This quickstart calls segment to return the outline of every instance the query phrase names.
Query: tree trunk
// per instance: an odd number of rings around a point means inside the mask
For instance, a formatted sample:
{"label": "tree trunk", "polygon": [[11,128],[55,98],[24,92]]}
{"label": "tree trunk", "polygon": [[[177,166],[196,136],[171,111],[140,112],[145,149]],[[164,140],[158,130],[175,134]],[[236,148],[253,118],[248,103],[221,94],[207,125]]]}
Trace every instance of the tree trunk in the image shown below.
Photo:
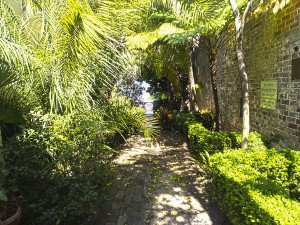
{"label": "tree trunk", "polygon": [[189,80],[187,76],[188,75],[183,72],[181,72],[180,75],[181,93],[181,100],[180,111],[185,113],[190,112],[191,108],[190,95],[189,84]]}
{"label": "tree trunk", "polygon": [[197,97],[195,85],[194,74],[193,69],[192,52],[190,52],[190,65],[188,77],[190,90],[190,95],[191,99],[190,104],[191,111],[199,111],[198,105],[197,102]]}
{"label": "tree trunk", "polygon": [[243,122],[242,143],[241,147],[244,149],[248,149],[248,142],[250,127],[249,101],[248,82],[248,77],[246,72],[244,60],[243,45],[242,41],[243,39],[243,34],[245,22],[246,17],[249,11],[252,4],[252,0],[248,0],[247,6],[245,10],[242,18],[240,18],[240,12],[237,6],[236,1],[237,0],[230,0],[231,5],[234,15],[235,19],[236,37],[236,49],[238,61],[239,68],[239,72],[242,86],[242,97],[243,105],[242,103],[243,109],[242,113],[243,117]]}
{"label": "tree trunk", "polygon": [[245,68],[244,60],[244,56],[242,48],[242,40],[238,37],[237,44],[237,52],[238,58],[239,70],[242,87],[242,103],[243,101],[242,108],[242,118],[243,122],[242,143],[241,147],[244,149],[248,149],[248,140],[250,129],[250,123],[249,104],[248,81],[248,77]]}
{"label": "tree trunk", "polygon": [[216,66],[216,56],[217,52],[212,49],[210,54],[209,57],[210,68],[210,72],[212,87],[213,96],[214,100],[215,112],[215,120],[216,126],[215,130],[218,131],[220,130],[220,112],[218,95],[217,80],[216,81],[217,77],[216,71],[217,73]]}
{"label": "tree trunk", "polygon": [[175,101],[175,95],[172,84],[169,82],[168,83],[168,94],[169,92],[168,101],[168,106],[169,110],[174,110],[175,108],[175,103],[174,105]]}

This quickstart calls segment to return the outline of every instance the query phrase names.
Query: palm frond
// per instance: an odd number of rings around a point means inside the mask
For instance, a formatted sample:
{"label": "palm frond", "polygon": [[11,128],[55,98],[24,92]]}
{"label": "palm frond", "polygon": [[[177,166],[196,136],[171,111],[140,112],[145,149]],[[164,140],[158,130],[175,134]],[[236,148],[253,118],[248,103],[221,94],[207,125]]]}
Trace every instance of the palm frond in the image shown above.
{"label": "palm frond", "polygon": [[2,88],[11,84],[17,80],[16,76],[12,73],[10,68],[7,62],[3,61],[0,61],[0,88]]}
{"label": "palm frond", "polygon": [[203,26],[211,28],[217,26],[222,23],[219,16],[223,8],[219,4],[225,4],[221,1],[209,0],[154,0],[152,4],[158,5],[162,5],[168,9],[172,10],[172,11],[176,16],[179,21],[186,26],[192,28],[196,28],[200,26]]}
{"label": "palm frond", "polygon": [[[110,15],[112,10],[110,1],[100,1],[98,5],[100,11],[94,10],[87,0],[42,0],[35,8],[37,12],[29,17],[29,20],[39,23],[38,28],[39,32],[33,30],[32,32],[37,34],[34,41],[36,44],[35,53],[37,53],[35,57],[36,72],[39,76],[35,75],[34,79],[38,79],[40,84],[46,84],[48,85],[40,87],[49,93],[49,107],[52,111],[69,112],[73,109],[80,106],[88,107],[92,101],[93,85],[97,76],[102,76],[107,81],[113,81],[124,64],[124,60],[119,49],[123,48],[118,41],[112,38],[111,34],[115,32],[109,21]],[[90,70],[93,71],[97,68],[98,73],[91,73]],[[32,5],[31,0],[28,0],[28,4]],[[33,25],[29,23],[30,28]]]}
{"label": "palm frond", "polygon": [[5,62],[3,61],[1,62],[0,63],[0,121],[3,122],[18,124],[24,122],[23,115],[23,109],[20,103],[21,103],[20,95],[17,92],[14,84],[16,83],[17,79],[15,75],[14,76],[15,71]]}
{"label": "palm frond", "polygon": [[8,64],[16,66],[20,66],[20,69],[29,69],[29,57],[27,53],[27,50],[24,45],[21,45],[21,41],[22,37],[21,32],[20,22],[19,18],[15,15],[14,10],[3,0],[1,0],[0,3],[0,55],[1,59],[5,60]]}
{"label": "palm frond", "polygon": [[125,97],[119,96],[115,93],[113,93],[106,106],[106,107],[101,106],[101,110],[103,117],[104,117],[109,130],[112,130],[116,132],[121,134],[125,131],[134,131],[138,130],[143,132],[145,137],[155,137],[159,132],[159,127],[157,122],[155,119],[149,118],[144,114],[144,110],[140,108],[133,107],[130,101]]}
{"label": "palm frond", "polygon": [[16,124],[20,124],[24,122],[23,114],[23,110],[20,105],[20,97],[16,91],[12,88],[7,87],[5,88],[1,88],[0,91],[0,121],[3,122]]}

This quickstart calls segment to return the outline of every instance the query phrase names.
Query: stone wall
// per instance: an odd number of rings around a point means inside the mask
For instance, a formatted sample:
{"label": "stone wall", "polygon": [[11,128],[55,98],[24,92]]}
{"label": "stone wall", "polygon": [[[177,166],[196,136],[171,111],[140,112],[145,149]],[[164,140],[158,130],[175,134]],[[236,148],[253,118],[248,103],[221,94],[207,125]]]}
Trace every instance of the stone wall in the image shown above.
{"label": "stone wall", "polygon": [[[295,47],[300,47],[300,0],[290,0],[289,4],[279,11],[275,13],[273,8],[263,12],[260,15],[252,16],[247,23],[245,28],[244,45],[246,69],[249,80],[250,110],[250,116],[251,130],[260,132],[273,141],[275,145],[296,149],[300,149],[300,79],[291,79],[292,69],[292,61],[293,57],[297,57],[297,52],[295,52]],[[219,51],[217,59],[218,73],[218,84],[221,115],[222,129],[227,130],[242,131],[242,121],[240,109],[241,105],[241,84],[238,71],[237,59],[235,49],[235,41],[234,31],[231,32],[232,37],[227,46]],[[262,108],[260,104],[261,100],[261,81],[269,81],[272,80],[277,80],[278,84],[278,90],[276,108],[275,110]]]}

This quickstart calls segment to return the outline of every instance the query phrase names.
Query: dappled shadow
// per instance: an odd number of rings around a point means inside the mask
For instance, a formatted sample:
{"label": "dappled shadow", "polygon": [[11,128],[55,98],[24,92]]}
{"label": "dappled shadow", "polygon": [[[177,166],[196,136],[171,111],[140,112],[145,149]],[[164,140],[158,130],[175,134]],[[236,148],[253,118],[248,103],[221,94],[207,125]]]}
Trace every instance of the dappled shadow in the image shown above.
{"label": "dappled shadow", "polygon": [[128,139],[126,143],[117,155],[112,164],[113,170],[116,175],[115,181],[108,187],[110,196],[110,198],[107,202],[99,211],[96,217],[89,222],[90,225],[106,225],[104,224],[135,225],[144,224],[145,216],[145,198],[149,171],[148,167],[149,155],[148,153],[151,148],[151,142],[139,136],[133,136]]}
{"label": "dappled shadow", "polygon": [[175,132],[165,132],[159,137],[156,149],[152,154],[151,167],[151,179],[149,187],[147,208],[148,212],[146,224],[204,224],[213,224],[220,225],[230,224],[226,217],[222,214],[218,207],[208,196],[210,182],[206,179],[205,175],[201,169],[195,164],[181,136]]}
{"label": "dappled shadow", "polygon": [[[225,185],[219,189],[219,197],[222,190],[224,193],[224,198],[220,199],[223,203],[224,207],[229,207],[226,208],[228,216],[235,220],[237,224],[238,223],[244,224],[246,220],[247,221],[252,218],[261,221],[265,224],[277,224],[280,222],[272,217],[267,211],[263,209],[262,204],[258,204],[250,192],[249,185],[248,187],[249,182],[237,182],[231,178],[225,177],[222,179],[226,179],[226,183],[229,183],[236,188],[229,190],[225,188],[224,189]],[[274,197],[277,191],[276,190],[270,190],[270,192],[265,192],[265,187],[271,182],[266,179],[262,178],[263,179],[258,179],[257,184],[253,185],[253,190],[259,191],[263,196]],[[267,199],[260,199],[265,201],[265,204],[275,204],[274,201],[267,202]],[[278,192],[277,194],[281,195],[282,193]],[[274,186],[274,189],[279,188]],[[258,197],[256,195],[256,200]],[[245,207],[247,208],[245,211]],[[271,184],[274,185],[274,183]],[[283,198],[283,196],[280,197]]]}
{"label": "dappled shadow", "polygon": [[131,137],[114,161],[114,170],[116,173],[116,180],[109,186],[111,198],[99,211],[97,216],[92,220],[91,225],[119,224],[120,225],[158,224],[163,225],[167,224],[206,225],[226,225],[230,224],[226,218],[220,211],[216,204],[208,198],[209,184],[204,174],[198,166],[194,163],[182,138],[178,133],[174,132],[164,133],[154,142],[150,142],[146,139],[136,136]]}

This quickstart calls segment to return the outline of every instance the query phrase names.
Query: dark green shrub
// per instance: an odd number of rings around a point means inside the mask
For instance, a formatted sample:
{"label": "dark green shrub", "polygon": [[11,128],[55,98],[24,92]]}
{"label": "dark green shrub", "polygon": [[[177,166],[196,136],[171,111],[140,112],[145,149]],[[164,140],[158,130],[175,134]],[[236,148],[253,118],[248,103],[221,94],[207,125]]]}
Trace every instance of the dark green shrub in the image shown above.
{"label": "dark green shrub", "polygon": [[105,136],[108,131],[105,128],[102,118],[95,112],[81,113],[66,116],[33,114],[28,128],[24,129],[23,134],[16,136],[5,153],[6,166],[9,172],[9,178],[6,182],[16,185],[22,192],[25,200],[22,204],[22,208],[24,212],[23,220],[23,224],[64,224],[68,225],[79,224],[90,215],[95,213],[105,198],[105,189],[112,178],[112,174],[108,165],[110,158],[114,151],[105,144]]}
{"label": "dark green shrub", "polygon": [[291,162],[289,166],[289,175],[288,184],[285,184],[285,186],[288,186],[290,193],[291,197],[300,201],[300,152],[288,149],[284,150],[282,150],[282,154]]}
{"label": "dark green shrub", "polygon": [[188,129],[189,125],[192,125],[197,123],[201,123],[205,128],[209,130],[213,130],[214,126],[214,115],[211,113],[203,113],[196,112],[192,113],[180,113],[176,115],[176,119],[175,121],[176,125],[176,129],[180,131],[186,136],[188,135]]}
{"label": "dark green shrub", "polygon": [[189,126],[188,136],[189,144],[192,150],[196,152],[197,153],[202,153],[206,151],[210,154],[211,154],[217,151],[222,151],[225,149],[231,148],[232,146],[232,142],[230,138],[227,134],[227,133],[216,132],[212,132],[206,129],[203,125],[198,123],[199,124],[194,124]]}
{"label": "dark green shrub", "polygon": [[227,214],[233,224],[280,224],[284,225],[293,224],[300,224],[300,203],[291,199],[289,189],[287,184],[289,179],[291,161],[282,154],[273,149],[270,150],[263,147],[255,150],[227,150],[222,153],[218,153],[210,157],[213,184],[214,190],[214,194],[221,207]]}
{"label": "dark green shrub", "polygon": [[196,120],[200,122],[205,128],[209,130],[213,130],[215,127],[215,117],[213,113],[211,112],[199,113],[201,112],[195,112],[193,115],[195,116]]}
{"label": "dark green shrub", "polygon": [[191,125],[199,123],[193,114],[189,113],[180,113],[176,115],[175,124],[176,122],[176,129],[180,131],[184,136],[188,136],[188,127]]}
{"label": "dark green shrub", "polygon": [[155,117],[159,123],[160,127],[165,130],[174,130],[176,127],[175,120],[176,116],[178,113],[177,111],[173,110],[172,111],[168,110],[168,108],[161,106],[155,111]]}
{"label": "dark green shrub", "polygon": [[[206,151],[210,154],[217,152],[221,152],[227,149],[232,149],[239,148],[241,144],[242,138],[242,134],[235,132],[215,132],[207,130],[202,124],[198,123],[194,123],[188,127],[188,138],[191,149],[197,153],[202,153]],[[252,147],[259,148],[264,148],[264,143],[262,140],[261,135],[255,132],[251,132],[249,135],[249,147],[252,148]]]}

